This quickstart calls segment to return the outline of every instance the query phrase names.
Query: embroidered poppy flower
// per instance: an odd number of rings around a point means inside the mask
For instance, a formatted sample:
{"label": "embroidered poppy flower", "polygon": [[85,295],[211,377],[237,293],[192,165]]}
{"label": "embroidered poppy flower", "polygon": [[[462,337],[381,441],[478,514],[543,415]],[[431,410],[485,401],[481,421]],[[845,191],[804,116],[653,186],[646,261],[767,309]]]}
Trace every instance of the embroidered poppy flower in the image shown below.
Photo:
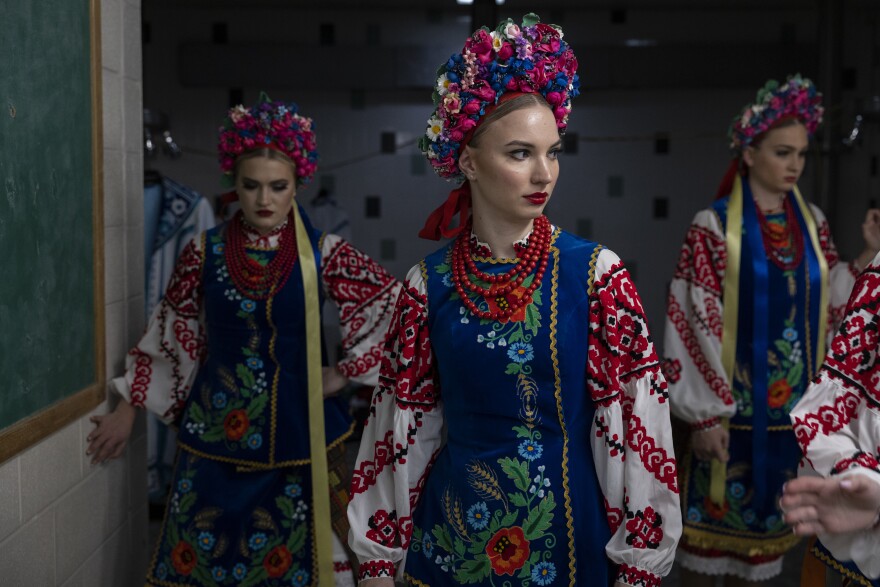
{"label": "embroidered poppy flower", "polygon": [[292,562],[292,555],[285,545],[280,545],[270,550],[264,559],[263,565],[269,577],[274,578],[281,577],[288,569]]}
{"label": "embroidered poppy flower", "polygon": [[704,498],[704,507],[708,515],[715,520],[722,520],[731,507],[725,498],[723,505],[719,508],[708,496]]}
{"label": "embroidered poppy flower", "polygon": [[[510,308],[513,304],[523,297],[527,290],[527,288],[521,286],[502,296],[495,296],[491,294],[485,297],[490,312],[503,312]],[[501,318],[501,322],[520,322],[525,321],[527,305],[523,305],[506,320]]]}
{"label": "embroidered poppy flower", "polygon": [[792,393],[792,388],[789,384],[786,379],[782,378],[771,384],[768,390],[768,406],[772,408],[779,408],[785,405]]}
{"label": "embroidered poppy flower", "polygon": [[249,427],[249,418],[244,410],[232,410],[224,419],[224,428],[228,439],[234,441],[240,440],[242,438]]}
{"label": "embroidered poppy flower", "polygon": [[197,565],[198,561],[197,554],[193,546],[186,542],[181,540],[174,548],[171,553],[172,563],[176,571],[182,575],[190,575]]}
{"label": "embroidered poppy flower", "polygon": [[494,572],[498,575],[508,575],[513,576],[516,571],[523,567],[530,554],[530,543],[525,537],[522,528],[518,526],[499,530],[488,542],[485,551],[489,558]]}

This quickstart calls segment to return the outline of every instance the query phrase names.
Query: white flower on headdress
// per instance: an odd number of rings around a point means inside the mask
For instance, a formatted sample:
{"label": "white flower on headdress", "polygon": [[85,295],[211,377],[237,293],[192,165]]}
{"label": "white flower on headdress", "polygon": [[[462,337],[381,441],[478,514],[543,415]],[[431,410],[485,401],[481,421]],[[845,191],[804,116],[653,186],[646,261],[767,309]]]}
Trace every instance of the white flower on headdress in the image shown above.
{"label": "white flower on headdress", "polygon": [[433,117],[428,120],[429,125],[426,132],[427,136],[433,141],[436,141],[439,136],[442,132],[443,128],[443,121],[437,117]]}
{"label": "white flower on headdress", "polygon": [[511,22],[505,27],[504,34],[510,39],[514,39],[518,37],[522,34],[520,29],[518,25],[514,24]]}
{"label": "white flower on headdress", "polygon": [[449,85],[452,83],[448,78],[446,73],[443,73],[437,80],[436,88],[438,92],[441,96],[447,94]]}
{"label": "white flower on headdress", "polygon": [[756,116],[758,116],[762,113],[766,106],[762,105],[757,105],[757,104],[752,106],[751,110],[753,111]]}
{"label": "white flower on headdress", "polygon": [[230,110],[230,118],[233,123],[236,123],[243,118],[248,115],[248,109],[241,105],[239,105]]}
{"label": "white flower on headdress", "polygon": [[748,124],[752,116],[752,109],[750,108],[744,111],[740,121],[742,127],[746,127]]}
{"label": "white flower on headdress", "polygon": [[504,44],[504,40],[500,34],[496,31],[492,31],[490,34],[493,50],[496,52],[500,51]]}

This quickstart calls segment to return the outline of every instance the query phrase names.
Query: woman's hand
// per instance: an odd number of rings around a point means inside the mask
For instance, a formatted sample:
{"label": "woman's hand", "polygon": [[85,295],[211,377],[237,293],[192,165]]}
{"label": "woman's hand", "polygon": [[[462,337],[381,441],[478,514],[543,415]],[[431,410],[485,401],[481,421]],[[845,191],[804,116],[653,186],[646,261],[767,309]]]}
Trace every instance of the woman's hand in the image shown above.
{"label": "woman's hand", "polygon": [[699,431],[692,433],[691,440],[693,452],[698,459],[703,460],[707,460],[716,459],[722,462],[727,462],[729,459],[728,449],[729,443],[729,431],[722,426],[715,426],[715,427]]}
{"label": "woman's hand", "polygon": [[393,579],[389,577],[382,577],[380,578],[372,578],[363,580],[358,583],[358,587],[396,587]]}
{"label": "woman's hand", "polygon": [[802,477],[787,482],[784,487],[784,494],[780,501],[780,506],[784,513],[784,520],[792,527],[795,534],[804,536],[821,533],[845,533],[870,529],[877,523],[880,512],[880,483],[859,475],[855,475],[842,480],[835,478]]}
{"label": "woman's hand", "polygon": [[855,261],[859,269],[863,269],[870,263],[880,250],[880,210],[876,209],[870,209],[867,213],[862,228],[862,232],[865,243],[865,249]]}
{"label": "woman's hand", "polygon": [[90,421],[97,425],[87,438],[88,446],[86,454],[92,456],[91,464],[99,464],[109,460],[117,458],[122,455],[131,434],[136,412],[136,408],[122,399],[113,411],[103,416],[97,415],[91,417]]}
{"label": "woman's hand", "polygon": [[349,381],[345,376],[341,374],[337,367],[322,367],[323,392],[324,398],[334,396],[345,387]]}

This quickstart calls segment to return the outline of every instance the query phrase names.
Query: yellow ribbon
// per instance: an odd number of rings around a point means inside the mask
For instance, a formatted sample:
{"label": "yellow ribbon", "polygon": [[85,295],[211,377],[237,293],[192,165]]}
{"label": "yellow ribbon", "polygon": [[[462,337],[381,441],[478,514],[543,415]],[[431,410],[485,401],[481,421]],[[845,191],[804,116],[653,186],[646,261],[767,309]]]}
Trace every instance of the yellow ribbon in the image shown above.
{"label": "yellow ribbon", "polygon": [[331,513],[325,429],[323,387],[322,380],[320,310],[317,269],[312,244],[295,203],[293,207],[298,257],[302,274],[305,305],[306,338],[308,382],[308,405],[314,532],[317,557],[315,569],[315,584],[331,584],[334,576]]}
{"label": "yellow ribbon", "polygon": [[815,375],[825,358],[825,348],[828,320],[829,298],[829,268],[819,239],[817,226],[813,215],[809,207],[801,195],[796,185],[793,190],[796,201],[806,224],[813,249],[817,258],[820,269],[821,283],[819,318],[816,349],[816,361],[814,365],[814,372],[807,375],[810,379]]}
{"label": "yellow ribbon", "polygon": [[[723,282],[723,320],[721,360],[724,370],[727,375],[728,384],[732,389],[735,366],[736,346],[738,319],[738,301],[742,239],[742,217],[743,211],[742,180],[737,172],[729,198],[727,211],[726,236],[727,265]],[[711,462],[710,499],[719,507],[723,506],[724,501],[727,464],[714,458]],[[729,418],[722,418],[722,425],[726,431],[729,426]]]}

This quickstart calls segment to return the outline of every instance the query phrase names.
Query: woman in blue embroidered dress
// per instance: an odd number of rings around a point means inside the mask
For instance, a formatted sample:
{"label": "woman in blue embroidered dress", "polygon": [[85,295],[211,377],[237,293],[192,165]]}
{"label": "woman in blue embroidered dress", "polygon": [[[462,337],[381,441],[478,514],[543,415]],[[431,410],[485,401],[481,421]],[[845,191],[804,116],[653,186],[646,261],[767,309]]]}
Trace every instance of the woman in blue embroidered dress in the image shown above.
{"label": "woman in blue embroidered dress", "polygon": [[[440,176],[465,181],[431,217],[421,234],[429,238],[458,235],[456,239],[413,267],[398,303],[352,482],[350,545],[360,559],[362,585],[393,585],[393,576],[412,585],[440,587],[453,584],[566,586],[657,585],[670,568],[681,525],[666,389],[637,292],[623,264],[613,252],[554,227],[542,213],[558,179],[561,142],[573,96],[578,93],[577,62],[559,30],[527,14],[521,27],[508,20],[493,31],[479,29],[441,70],[435,97],[436,109],[421,147]],[[447,228],[457,212],[461,214],[460,230]]]}
{"label": "woman in blue embroidered dress", "polygon": [[[147,585],[186,586],[353,585],[352,567],[343,546],[347,536],[347,476],[342,442],[351,432],[351,420],[339,399],[332,397],[349,379],[375,384],[382,342],[400,286],[387,272],[338,236],[315,231],[295,206],[296,190],[311,179],[316,168],[315,138],[311,120],[296,114],[296,105],[269,101],[264,97],[252,108],[234,107],[221,130],[219,146],[222,168],[233,181],[242,210],[228,222],[195,238],[182,253],[164,298],[154,312],[144,337],[128,355],[125,375],[112,381],[122,400],[111,414],[95,417],[88,451],[97,463],[120,455],[130,434],[135,408],[146,408],[179,425],[179,453],[162,531],[147,577]],[[334,367],[321,367],[318,327],[319,300],[327,296],[339,306],[343,337],[343,359]],[[321,502],[327,515],[312,515]],[[329,468],[309,464],[322,462],[325,453]],[[315,406],[324,413],[315,424]]]}
{"label": "woman in blue embroidered dress", "polygon": [[867,247],[858,259],[849,265],[839,263],[826,220],[819,209],[805,202],[795,186],[804,168],[809,139],[822,119],[821,96],[809,80],[796,75],[781,83],[771,80],[733,122],[729,136],[736,155],[713,206],[697,214],[688,232],[669,292],[665,342],[665,367],[673,413],[691,425],[691,450],[682,455],[684,531],[678,555],[686,585],[713,585],[714,575],[726,575],[726,585],[753,585],[780,574],[783,554],[799,541],[783,521],[778,502],[784,481],[795,476],[800,453],[787,416],[821,365],[829,325],[839,321],[856,275],[880,248],[880,225],[877,211],[870,211],[863,227]]}

